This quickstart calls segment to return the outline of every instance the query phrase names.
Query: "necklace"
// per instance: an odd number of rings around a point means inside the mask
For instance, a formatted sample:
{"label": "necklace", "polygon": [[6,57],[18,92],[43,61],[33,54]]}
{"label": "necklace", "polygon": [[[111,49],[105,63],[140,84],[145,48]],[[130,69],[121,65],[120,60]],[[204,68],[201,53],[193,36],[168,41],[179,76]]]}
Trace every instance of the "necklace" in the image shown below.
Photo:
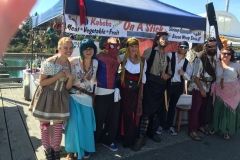
{"label": "necklace", "polygon": [[85,63],[84,59],[82,62],[83,66],[83,71],[86,73],[90,72],[89,71],[92,67],[92,59],[88,68],[87,68],[85,64]]}
{"label": "necklace", "polygon": [[222,77],[220,81],[220,84],[222,90],[224,87],[224,73],[225,71],[228,66],[228,65],[224,67],[222,62],[220,62],[220,67],[222,68],[223,72]]}
{"label": "necklace", "polygon": [[80,59],[79,59],[82,64],[83,67],[82,68],[84,72],[82,78],[80,79],[80,83],[84,83],[84,87],[87,91],[91,91],[92,89],[91,90],[91,85],[87,83],[89,82],[87,81],[90,81],[92,77],[94,72],[93,67],[93,62],[91,59],[90,65],[86,70],[86,66],[84,60]]}
{"label": "necklace", "polygon": [[162,67],[166,65],[166,58],[165,54],[160,53],[159,56],[159,63],[160,67]]}

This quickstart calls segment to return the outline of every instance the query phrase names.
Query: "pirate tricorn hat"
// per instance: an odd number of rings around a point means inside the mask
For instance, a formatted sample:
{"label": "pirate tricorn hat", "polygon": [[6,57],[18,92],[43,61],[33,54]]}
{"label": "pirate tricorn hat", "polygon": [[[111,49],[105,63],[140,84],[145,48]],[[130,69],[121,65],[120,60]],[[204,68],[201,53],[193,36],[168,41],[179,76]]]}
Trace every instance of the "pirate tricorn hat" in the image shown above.
{"label": "pirate tricorn hat", "polygon": [[157,32],[154,39],[152,48],[155,48],[157,46],[157,42],[162,35],[168,36],[168,32]]}

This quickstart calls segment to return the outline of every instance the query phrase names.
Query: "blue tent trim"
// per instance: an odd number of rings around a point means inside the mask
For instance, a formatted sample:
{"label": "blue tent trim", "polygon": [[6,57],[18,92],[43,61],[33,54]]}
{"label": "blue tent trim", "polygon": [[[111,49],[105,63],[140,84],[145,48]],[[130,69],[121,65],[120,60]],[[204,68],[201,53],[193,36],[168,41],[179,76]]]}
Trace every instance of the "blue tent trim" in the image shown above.
{"label": "blue tent trim", "polygon": [[[87,11],[86,15],[88,16],[109,19],[126,21],[147,23],[150,24],[156,24],[160,25],[177,27],[194,29],[197,30],[201,30],[206,31],[206,18],[191,13],[161,2],[157,0],[85,0],[85,3]],[[78,0],[66,0],[65,13],[70,14],[79,15],[79,7]],[[58,0],[60,1],[54,6],[58,8],[57,4],[60,3],[63,5],[63,0]],[[47,17],[50,17],[50,14],[46,14]],[[64,9],[62,5],[62,15]],[[39,20],[36,24],[40,24]]]}

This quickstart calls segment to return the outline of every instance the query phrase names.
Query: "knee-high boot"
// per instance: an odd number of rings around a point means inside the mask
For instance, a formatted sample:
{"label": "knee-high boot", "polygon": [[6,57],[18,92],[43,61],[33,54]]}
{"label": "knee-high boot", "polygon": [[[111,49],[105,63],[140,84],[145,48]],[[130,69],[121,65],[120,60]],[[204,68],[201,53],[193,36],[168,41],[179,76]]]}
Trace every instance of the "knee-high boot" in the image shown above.
{"label": "knee-high boot", "polygon": [[140,135],[140,138],[145,138],[146,136],[146,134],[149,122],[149,117],[147,116],[141,116],[140,127],[140,133],[139,131]]}

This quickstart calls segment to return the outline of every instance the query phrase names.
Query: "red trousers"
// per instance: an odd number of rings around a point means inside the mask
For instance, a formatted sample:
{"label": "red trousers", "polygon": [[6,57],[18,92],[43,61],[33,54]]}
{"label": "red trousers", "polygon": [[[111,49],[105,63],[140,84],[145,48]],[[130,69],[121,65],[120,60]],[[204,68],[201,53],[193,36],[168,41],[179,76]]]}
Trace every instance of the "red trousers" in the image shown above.
{"label": "red trousers", "polygon": [[198,131],[196,130],[200,127],[204,127],[206,124],[205,119],[206,115],[207,101],[209,93],[208,92],[207,97],[202,97],[200,91],[194,89],[192,92],[192,104],[190,112],[190,118],[189,116],[188,127],[189,131]]}

